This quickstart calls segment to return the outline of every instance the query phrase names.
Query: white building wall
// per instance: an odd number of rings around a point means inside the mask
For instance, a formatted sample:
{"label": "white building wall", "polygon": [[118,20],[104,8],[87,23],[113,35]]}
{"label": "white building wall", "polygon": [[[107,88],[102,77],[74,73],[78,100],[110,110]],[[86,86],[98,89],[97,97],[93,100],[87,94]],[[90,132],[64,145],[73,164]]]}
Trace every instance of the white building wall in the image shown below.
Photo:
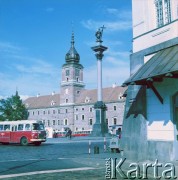
{"label": "white building wall", "polygon": [[144,49],[149,48],[149,47],[157,45],[161,43],[177,37],[178,37],[178,30],[177,32],[178,26],[178,20],[170,24],[164,26],[155,30],[145,34],[133,40],[133,52],[137,52]]}
{"label": "white building wall", "polygon": [[161,83],[156,83],[154,84],[156,88],[160,94],[163,98],[163,104],[160,102],[154,93],[151,89],[147,89],[147,117],[148,121],[147,126],[147,139],[153,141],[173,141],[176,139],[176,135],[178,135],[178,133],[174,124],[173,123],[173,118],[172,116],[173,112],[172,97],[177,91],[178,93],[178,81],[177,79],[173,79],[167,78]]}
{"label": "white building wall", "polygon": [[139,0],[132,0],[132,8],[133,28],[133,51],[134,53],[139,51],[150,47],[161,43],[174,38],[178,36],[178,30],[177,32],[178,26],[178,15],[178,0],[172,0],[170,1],[171,5],[171,18],[172,22],[169,24],[165,24],[163,27],[157,28],[156,11],[155,4],[155,0],[143,0],[145,1]]}

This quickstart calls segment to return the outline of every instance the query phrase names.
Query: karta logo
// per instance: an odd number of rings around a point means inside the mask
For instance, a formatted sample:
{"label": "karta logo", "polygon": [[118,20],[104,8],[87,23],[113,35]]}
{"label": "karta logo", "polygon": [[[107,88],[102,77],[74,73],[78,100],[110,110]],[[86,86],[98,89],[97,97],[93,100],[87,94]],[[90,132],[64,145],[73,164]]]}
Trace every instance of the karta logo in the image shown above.
{"label": "karta logo", "polygon": [[[106,167],[105,178],[108,179],[117,179],[118,176],[118,178],[127,179],[147,179],[151,178],[158,179],[164,178],[162,179],[177,179],[177,176],[175,176],[176,171],[175,167],[172,163],[168,163],[162,164],[164,163],[159,163],[157,159],[156,159],[154,163],[143,163],[141,164],[133,162],[131,163],[126,163],[126,158],[122,159],[122,157],[117,163],[117,158],[108,158],[110,159],[105,159],[106,161],[105,165]],[[149,178],[148,175],[148,169],[149,171]]]}

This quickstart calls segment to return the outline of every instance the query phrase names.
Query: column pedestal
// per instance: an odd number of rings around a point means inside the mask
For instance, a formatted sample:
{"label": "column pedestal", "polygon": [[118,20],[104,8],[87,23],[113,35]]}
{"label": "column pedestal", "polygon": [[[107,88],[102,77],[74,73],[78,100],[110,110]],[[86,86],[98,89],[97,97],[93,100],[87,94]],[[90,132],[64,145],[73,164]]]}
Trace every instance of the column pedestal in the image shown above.
{"label": "column pedestal", "polygon": [[108,130],[106,122],[106,105],[102,102],[104,101],[97,101],[94,106],[95,110],[95,116],[96,120],[94,125],[93,126],[92,136],[105,136],[106,133],[107,135]]}

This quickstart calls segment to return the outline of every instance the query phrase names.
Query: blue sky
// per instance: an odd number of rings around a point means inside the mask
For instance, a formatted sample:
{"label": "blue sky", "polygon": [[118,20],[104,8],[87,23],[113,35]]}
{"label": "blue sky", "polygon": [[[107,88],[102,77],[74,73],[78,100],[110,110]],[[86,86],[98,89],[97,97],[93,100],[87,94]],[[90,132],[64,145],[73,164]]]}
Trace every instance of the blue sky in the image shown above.
{"label": "blue sky", "polygon": [[0,88],[0,97],[6,97],[14,94],[17,88],[22,98],[30,96],[35,96],[39,93],[42,95],[51,94],[52,91],[60,93],[61,68],[65,61],[65,55],[70,48],[71,34],[73,29],[75,37],[75,47],[80,55],[80,62],[84,67],[84,80],[87,89],[92,89],[97,87],[97,77],[96,66],[97,64],[95,56],[91,49],[95,44],[95,33],[97,29],[103,25],[107,26],[103,34],[103,45],[107,46],[108,48],[103,59],[103,87],[108,87],[115,83],[120,86],[123,81],[129,77],[129,57],[132,46],[132,28],[131,5],[131,0],[43,0],[0,0]]}

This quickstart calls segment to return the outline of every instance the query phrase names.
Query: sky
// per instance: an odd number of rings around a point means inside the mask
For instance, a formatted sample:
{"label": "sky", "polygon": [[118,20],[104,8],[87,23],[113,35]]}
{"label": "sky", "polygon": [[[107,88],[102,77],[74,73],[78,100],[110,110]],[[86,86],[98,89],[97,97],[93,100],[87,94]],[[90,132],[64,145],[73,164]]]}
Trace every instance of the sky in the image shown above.
{"label": "sky", "polygon": [[75,47],[80,56],[80,62],[84,67],[84,81],[86,89],[97,89],[97,63],[95,55],[91,48],[96,45],[96,40],[95,33],[103,24],[106,28],[103,33],[103,45],[109,48],[105,51],[102,63],[103,71],[103,87],[109,87],[113,84],[120,85],[128,78],[130,69],[129,64],[129,57],[132,46],[132,31],[131,0],[44,0],[0,0],[0,98],[5,98],[15,94],[17,89],[22,99],[39,94],[44,96],[53,92],[60,93],[61,71],[62,66],[65,62],[65,56],[70,48],[71,35],[73,30],[75,38]]}

